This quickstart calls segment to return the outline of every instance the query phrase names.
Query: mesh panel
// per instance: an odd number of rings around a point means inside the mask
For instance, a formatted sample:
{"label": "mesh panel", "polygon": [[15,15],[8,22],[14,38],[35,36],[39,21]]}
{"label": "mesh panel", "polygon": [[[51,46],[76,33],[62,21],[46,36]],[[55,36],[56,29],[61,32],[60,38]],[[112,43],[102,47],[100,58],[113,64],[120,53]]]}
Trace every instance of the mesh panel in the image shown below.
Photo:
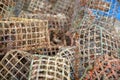
{"label": "mesh panel", "polygon": [[77,53],[76,53],[76,49],[75,51],[76,47],[63,47],[59,49],[59,51],[56,56],[64,58],[66,58],[69,62],[71,66],[71,77],[70,75],[71,79],[72,80],[77,79],[76,76],[77,78],[79,74],[78,69],[79,71],[79,62],[80,62],[78,57],[80,56],[76,54],[79,54]]}
{"label": "mesh panel", "polygon": [[2,45],[0,49],[0,50],[4,50],[5,48],[5,50],[9,49],[13,48],[11,49],[16,49],[29,50],[35,47],[35,48],[40,47],[44,45],[49,45],[48,27],[48,22],[44,20],[45,21],[41,20],[29,20],[17,21],[11,20],[13,21],[1,21],[0,26],[0,40]]}
{"label": "mesh panel", "polygon": [[12,0],[0,0],[0,19],[5,18],[11,17],[10,16],[12,11],[15,4],[16,3]]}
{"label": "mesh panel", "polygon": [[88,73],[84,76],[87,76],[83,79],[87,80],[85,79],[90,80],[102,80],[100,79],[105,80],[115,80],[120,79],[120,72],[119,74],[120,70],[120,65],[119,67],[120,63],[120,60],[117,58],[113,56],[103,55],[99,57],[97,57],[99,58],[95,60],[94,68],[93,66],[92,68],[88,70]]}
{"label": "mesh panel", "polygon": [[61,49],[60,47],[58,54],[55,56],[62,57],[63,57],[69,60],[71,64],[74,59],[75,49],[75,47],[62,47]]}
{"label": "mesh panel", "polygon": [[59,46],[51,46],[49,47],[44,47],[36,49],[30,50],[29,52],[33,54],[33,53],[37,54],[50,56],[54,56],[58,53],[59,49]]}
{"label": "mesh panel", "polygon": [[37,56],[39,55],[35,55],[32,61],[31,66],[31,70],[29,80],[38,80],[36,79],[41,80],[70,80],[70,65],[68,61],[66,59],[57,57],[39,56],[41,55]]}
{"label": "mesh panel", "polygon": [[[30,73],[29,80],[68,80],[70,79],[75,80],[79,80],[81,77],[81,80],[106,80],[110,79],[111,80],[115,80],[119,79],[119,72],[120,74],[119,67],[119,60],[115,57],[118,56],[118,47],[120,47],[118,35],[116,32],[115,27],[118,26],[119,28],[119,23],[115,24],[116,19],[120,19],[119,17],[120,13],[120,4],[119,0],[13,0],[13,3],[12,0],[0,0],[0,19],[4,20],[4,21],[0,21],[0,52],[6,52],[12,49],[16,49],[25,50],[33,54],[40,54],[33,56],[31,65],[31,69]],[[0,80],[19,80],[19,79],[23,80],[27,79],[26,75],[21,69],[17,69],[16,65],[22,65],[20,61],[14,63],[11,59],[9,61],[9,56],[0,63],[1,72],[0,76]],[[11,16],[10,13],[14,13],[11,14],[20,18],[10,18],[6,20],[5,18]],[[10,54],[11,58],[15,56],[15,60],[20,58],[15,55]],[[14,70],[8,68],[8,64],[13,66]],[[75,48],[71,47],[63,47],[66,46],[76,46]],[[14,1],[16,3],[14,6]],[[62,46],[62,48],[58,48]],[[4,66],[3,64],[4,61]]]}
{"label": "mesh panel", "polygon": [[[66,34],[70,27],[69,26],[69,22],[65,15],[56,15],[48,14],[50,15],[44,14],[30,14],[25,12],[21,12],[20,16],[18,17],[25,18],[33,19],[31,18],[37,19],[48,20],[48,27],[50,35],[49,34],[50,37],[51,45],[55,46],[56,45],[70,45],[71,43],[70,42],[70,38],[66,39],[68,38],[66,36],[68,35]],[[70,37],[70,35],[68,36]]]}
{"label": "mesh panel", "polygon": [[81,63],[81,65],[85,67],[86,67],[90,64],[94,62],[94,59],[98,58],[96,57],[102,54],[116,55],[117,57],[117,54],[114,54],[111,52],[115,52],[117,53],[118,51],[117,52],[118,48],[118,40],[117,36],[109,32],[107,32],[109,31],[100,26],[94,24],[90,25],[88,26],[90,27],[85,26],[88,24],[84,24],[86,25],[81,26],[80,33],[80,40],[79,38],[80,45],[79,52],[80,50],[81,59],[80,57]]}
{"label": "mesh panel", "polygon": [[28,79],[29,71],[30,62],[31,58],[29,54],[25,52],[17,50],[11,50],[13,51],[9,51],[3,58],[0,63],[0,80],[27,80]]}
{"label": "mesh panel", "polygon": [[28,5],[27,10],[34,12],[35,12],[39,13],[37,12],[43,13],[47,13],[51,12],[51,9],[55,6],[53,5],[57,2],[56,1],[52,1],[42,0],[31,0],[29,4]]}

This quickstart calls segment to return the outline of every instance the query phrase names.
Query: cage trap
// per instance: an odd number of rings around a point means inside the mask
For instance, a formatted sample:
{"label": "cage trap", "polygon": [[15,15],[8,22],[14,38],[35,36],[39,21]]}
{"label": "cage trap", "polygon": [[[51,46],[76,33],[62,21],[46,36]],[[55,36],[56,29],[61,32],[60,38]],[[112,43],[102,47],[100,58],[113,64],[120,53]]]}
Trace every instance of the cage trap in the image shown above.
{"label": "cage trap", "polygon": [[38,55],[34,55],[32,61],[31,65],[30,70],[31,71],[29,76],[29,80],[70,80],[70,65],[68,61],[64,58],[57,57],[53,57]]}
{"label": "cage trap", "polygon": [[119,80],[120,78],[120,72],[119,74],[120,70],[120,65],[119,67],[120,63],[120,59],[119,61],[118,57],[112,56],[110,56],[106,54],[101,56],[100,56],[96,59],[93,67],[90,68],[92,69],[90,69],[86,72],[84,80],[102,80],[100,79],[105,80]]}
{"label": "cage trap", "polygon": [[32,58],[30,54],[29,53],[17,50],[12,50],[8,52],[3,58],[0,63],[0,80],[28,80],[28,77],[30,69],[29,67],[31,62],[31,58]]}
{"label": "cage trap", "polygon": [[12,49],[30,50],[30,49],[34,48],[38,48],[44,45],[50,46],[49,45],[49,40],[48,27],[48,23],[45,19],[44,21],[42,20],[26,19],[20,19],[16,20],[16,18],[12,18],[12,20],[8,21],[0,21],[0,44],[2,45],[0,49],[1,50],[6,51]]}

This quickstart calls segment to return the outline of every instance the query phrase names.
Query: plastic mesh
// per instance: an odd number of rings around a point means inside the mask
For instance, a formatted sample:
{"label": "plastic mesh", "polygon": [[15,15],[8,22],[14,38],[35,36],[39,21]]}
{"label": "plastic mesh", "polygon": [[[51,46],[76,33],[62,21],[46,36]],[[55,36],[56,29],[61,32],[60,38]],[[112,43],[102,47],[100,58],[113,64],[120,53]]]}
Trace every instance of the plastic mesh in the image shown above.
{"label": "plastic mesh", "polygon": [[27,10],[37,13],[35,12],[39,13],[37,12],[44,13],[50,13],[52,8],[53,8],[55,3],[57,2],[55,1],[48,0],[50,1],[44,0],[32,0],[28,3],[30,4],[26,4],[28,5]]}
{"label": "plastic mesh", "polygon": [[26,20],[22,19],[24,20],[20,20],[14,21],[15,20],[9,21],[1,21],[0,24],[0,41],[2,42],[0,42],[2,46],[1,46],[0,50],[18,49],[25,50],[29,50],[35,47],[36,48],[40,47],[44,45],[50,46],[49,45],[48,27],[48,23],[45,19],[44,21],[42,20],[33,20],[35,19],[30,20],[26,19],[28,20],[24,19]]}
{"label": "plastic mesh", "polygon": [[80,32],[80,40],[79,38],[80,44],[80,49],[79,47],[80,51],[79,49],[81,57],[82,58],[80,58],[82,66],[86,67],[90,64],[94,62],[94,59],[98,58],[96,57],[102,54],[116,55],[117,57],[117,54],[114,54],[111,52],[115,52],[117,53],[118,51],[118,40],[117,36],[109,32],[105,29],[97,25],[93,24],[91,25],[89,25],[88,29],[85,25],[81,27]]}
{"label": "plastic mesh", "polygon": [[10,17],[11,14],[13,10],[15,3],[13,0],[0,0],[0,21],[2,18],[6,18]]}
{"label": "plastic mesh", "polygon": [[41,55],[52,56],[56,56],[59,50],[59,46],[51,46],[47,47],[43,47],[36,49],[30,50],[29,52],[33,54],[33,53]]}
{"label": "plastic mesh", "polygon": [[31,65],[31,70],[29,80],[38,80],[36,79],[41,80],[55,80],[53,79],[58,80],[70,80],[70,65],[68,61],[66,59],[58,57],[51,57],[45,56],[35,55],[33,58]]}
{"label": "plastic mesh", "polygon": [[59,51],[56,56],[61,57],[68,59],[71,64],[72,62],[73,61],[75,57],[74,58],[75,52],[75,47],[63,47],[59,49]]}
{"label": "plastic mesh", "polygon": [[80,57],[76,50],[76,47],[64,47],[60,48],[60,49],[56,56],[60,57],[65,58],[69,61],[71,68],[71,80],[78,79],[80,78],[78,78],[79,72],[80,65],[79,67],[80,63],[79,57],[80,59]]}
{"label": "plastic mesh", "polygon": [[3,58],[0,63],[0,80],[28,80],[28,77],[30,68],[29,68],[31,61],[31,55],[25,52],[17,50],[11,50],[13,51],[9,51]]}
{"label": "plastic mesh", "polygon": [[23,11],[22,13],[21,11],[21,15],[20,13],[19,17],[24,18],[33,19],[31,18],[37,19],[48,20],[48,27],[50,35],[49,34],[50,37],[51,45],[55,46],[56,45],[70,45],[71,44],[70,41],[70,37],[69,39],[70,35],[69,34],[68,39],[66,36],[68,35],[66,34],[69,29],[70,29],[69,24],[69,22],[65,15],[56,15],[48,14],[50,15],[46,14],[30,14]]}
{"label": "plastic mesh", "polygon": [[120,72],[119,74],[120,70],[120,65],[119,67],[120,63],[120,60],[117,58],[113,56],[103,55],[99,57],[97,57],[99,58],[95,60],[94,67],[92,67],[89,71],[88,69],[88,73],[87,73],[85,78],[83,79],[88,80],[102,80],[100,79],[107,80],[116,80],[120,79]]}

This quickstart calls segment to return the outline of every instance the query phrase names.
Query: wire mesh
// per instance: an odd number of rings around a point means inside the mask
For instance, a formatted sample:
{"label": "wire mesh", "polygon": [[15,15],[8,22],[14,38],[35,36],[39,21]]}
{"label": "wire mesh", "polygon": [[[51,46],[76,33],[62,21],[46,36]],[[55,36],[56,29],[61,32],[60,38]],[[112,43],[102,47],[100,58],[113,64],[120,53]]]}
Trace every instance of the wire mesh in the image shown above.
{"label": "wire mesh", "polygon": [[50,43],[49,42],[48,26],[48,21],[44,20],[27,19],[20,19],[16,20],[16,18],[11,18],[15,20],[5,21],[0,21],[0,42],[2,46],[1,46],[0,50],[1,50],[5,51],[10,49],[14,49],[29,50],[35,47],[36,48],[38,48],[42,46],[49,46]]}
{"label": "wire mesh", "polygon": [[59,46],[51,46],[47,47],[42,47],[37,49],[29,50],[29,53],[42,55],[51,56],[56,56],[59,50]]}
{"label": "wire mesh", "polygon": [[17,1],[19,0],[15,0],[13,1],[17,4],[15,4],[12,14],[13,12],[13,16],[18,16],[23,9],[23,8],[27,7],[25,6],[26,4],[24,3],[29,3],[27,2],[31,0],[21,0]]}
{"label": "wire mesh", "polygon": [[27,18],[32,19],[33,18],[37,19],[48,20],[48,28],[49,32],[50,36],[49,34],[50,37],[51,45],[55,46],[56,45],[70,45],[71,44],[70,39],[69,37],[71,36],[66,34],[69,29],[70,29],[69,25],[69,21],[67,19],[65,15],[56,15],[48,14],[50,15],[46,14],[31,14],[24,12],[20,12],[22,13],[18,16],[22,18]]}
{"label": "wire mesh", "polygon": [[29,80],[70,80],[70,65],[68,61],[64,58],[56,57],[50,57],[46,56],[34,55],[31,65],[31,70],[30,70],[31,72],[30,73]]}
{"label": "wire mesh", "polygon": [[95,19],[96,25],[97,23],[100,27],[101,25],[108,30],[109,29],[111,29],[112,30],[116,19],[117,19],[115,16],[117,12],[117,7],[119,7],[118,2],[117,0],[80,0],[80,4],[82,7],[83,9],[84,7],[84,13],[86,17],[86,14],[90,16],[94,19]]}
{"label": "wire mesh", "polygon": [[73,13],[74,7],[74,1],[72,0],[62,0],[60,1],[58,0],[54,8],[53,9],[54,12],[66,15],[67,17],[71,18]]}
{"label": "wire mesh", "polygon": [[120,72],[119,74],[120,70],[120,66],[118,65],[120,65],[120,61],[117,57],[113,56],[109,56],[106,54],[101,56],[100,56],[96,59],[93,67],[89,70],[88,71],[86,74],[84,79],[82,80],[102,80],[100,79],[105,80],[119,80],[120,78]]}
{"label": "wire mesh", "polygon": [[10,17],[14,7],[15,3],[13,0],[0,0],[0,20],[4,18],[9,18]]}
{"label": "wire mesh", "polygon": [[[104,54],[113,55],[118,56],[117,51],[118,53],[118,40],[117,36],[109,32],[105,29],[100,26],[99,26],[95,24],[91,24],[93,25],[89,25],[89,27],[86,27],[86,25],[81,26],[80,33],[80,37],[79,41],[80,45],[79,49],[81,58],[80,57],[81,63],[81,65],[85,68],[94,62],[94,59],[98,58],[96,57],[101,55]],[[114,54],[112,53],[113,51],[117,53]]]}
{"label": "wire mesh", "polygon": [[75,5],[73,0],[60,0],[62,1],[56,0],[31,0],[30,4],[29,5],[28,10],[33,12],[34,13],[40,13],[50,15],[59,15],[66,16],[68,21],[70,22],[68,22],[70,26],[71,24],[71,18],[73,17],[74,7]]}
{"label": "wire mesh", "polygon": [[[115,26],[117,20],[116,19],[120,20],[120,4],[119,0],[18,0],[20,1],[16,0],[13,1],[17,4],[12,3],[12,0],[1,0],[0,3],[0,18],[4,18],[9,17],[10,13],[14,10],[13,13],[14,15],[20,17],[17,19],[9,18],[9,20],[7,21],[0,21],[0,52],[5,52],[11,49],[17,49],[26,50],[31,53],[40,54],[41,56],[36,55],[33,59],[31,65],[31,72],[29,78],[31,80],[37,79],[44,80],[44,79],[49,80],[57,79],[58,80],[70,79],[75,80],[79,80],[79,78],[83,78],[84,74],[89,67],[89,65],[95,66],[91,69],[93,70],[89,72],[93,74],[86,73],[90,76],[84,75],[86,76],[84,80],[92,79],[97,79],[99,80],[103,78],[108,79],[114,79],[119,78],[115,75],[116,73],[118,76],[119,70],[117,74],[114,69],[115,68],[110,68],[113,73],[111,73],[113,77],[111,78],[107,75],[106,75],[110,70],[107,73],[108,68],[107,66],[103,64],[106,59],[107,57],[108,61],[108,64],[106,60],[106,63],[110,66],[109,62],[110,58],[114,58],[115,61],[115,57],[109,57],[112,55],[118,55],[119,40],[116,33],[115,27],[118,26],[119,28],[119,23]],[[11,76],[15,77],[14,79],[19,79],[14,76],[10,72],[10,77],[8,78],[9,74],[9,73],[4,76],[4,71],[1,71],[3,79],[12,79]],[[59,50],[58,46],[79,46],[79,51],[74,50],[72,47],[68,48],[63,47]],[[98,67],[102,67],[103,66],[102,70],[97,69],[97,61],[102,65],[98,65]],[[103,60],[103,63],[100,62],[100,60],[95,60],[98,58]],[[118,65],[119,60],[117,59],[118,60],[114,63]],[[103,54],[106,54],[104,58]],[[70,68],[66,69],[66,66],[68,67]],[[105,74],[105,77],[101,75]],[[108,58],[106,55],[109,55]],[[53,57],[48,57],[48,56],[52,56]],[[5,71],[6,73],[6,69],[4,69]],[[60,60],[57,59],[60,58]],[[61,74],[64,73],[64,75]],[[21,80],[23,80],[22,77]],[[46,56],[43,55],[48,55]],[[69,70],[67,71],[64,70]]]}
{"label": "wire mesh", "polygon": [[0,63],[0,80],[28,80],[29,72],[30,68],[29,68],[31,61],[31,55],[29,53],[17,50],[12,50],[8,52],[3,58]]}
{"label": "wire mesh", "polygon": [[[119,40],[118,39],[118,43],[119,51],[120,52],[120,28],[119,25],[120,25],[120,21],[116,20],[115,25],[114,25],[116,28],[117,35]],[[120,57],[120,53],[119,52],[119,58]]]}
{"label": "wire mesh", "polygon": [[54,1],[52,0],[32,0],[28,3],[30,4],[26,4],[28,5],[27,10],[35,13],[50,13],[52,8],[53,8],[56,2],[55,0]]}
{"label": "wire mesh", "polygon": [[71,80],[77,79],[76,80],[80,78],[78,78],[79,76],[79,71],[80,65],[79,67],[80,63],[79,57],[80,59],[80,57],[76,49],[76,47],[63,47],[59,49],[59,51],[56,56],[60,57],[65,58],[69,61],[71,69]]}
{"label": "wire mesh", "polygon": [[75,48],[76,47],[61,47],[59,50],[59,51],[56,56],[66,58],[71,64],[74,59],[75,49]]}

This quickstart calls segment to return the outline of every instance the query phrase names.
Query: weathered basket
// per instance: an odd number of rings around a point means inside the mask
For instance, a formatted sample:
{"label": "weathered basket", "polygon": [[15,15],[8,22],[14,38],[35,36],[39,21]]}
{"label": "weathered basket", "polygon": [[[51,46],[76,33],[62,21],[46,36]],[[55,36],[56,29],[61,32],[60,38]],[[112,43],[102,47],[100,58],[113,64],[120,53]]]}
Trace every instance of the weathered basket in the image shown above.
{"label": "weathered basket", "polygon": [[8,52],[3,58],[0,63],[0,80],[28,80],[29,71],[30,71],[31,56],[29,53],[17,50],[12,50]]}
{"label": "weathered basket", "polygon": [[55,57],[51,57],[45,56],[35,55],[33,58],[31,65],[30,71],[31,71],[29,76],[29,80],[70,80],[70,67],[69,60],[68,62],[65,58]]}
{"label": "weathered basket", "polygon": [[14,49],[29,50],[33,48],[38,48],[42,46],[49,46],[49,41],[48,26],[48,22],[46,20],[42,20],[28,19],[20,19],[16,20],[16,18],[11,18],[15,20],[7,21],[0,21],[0,44],[2,45],[0,49],[1,51],[5,51],[10,49]]}

